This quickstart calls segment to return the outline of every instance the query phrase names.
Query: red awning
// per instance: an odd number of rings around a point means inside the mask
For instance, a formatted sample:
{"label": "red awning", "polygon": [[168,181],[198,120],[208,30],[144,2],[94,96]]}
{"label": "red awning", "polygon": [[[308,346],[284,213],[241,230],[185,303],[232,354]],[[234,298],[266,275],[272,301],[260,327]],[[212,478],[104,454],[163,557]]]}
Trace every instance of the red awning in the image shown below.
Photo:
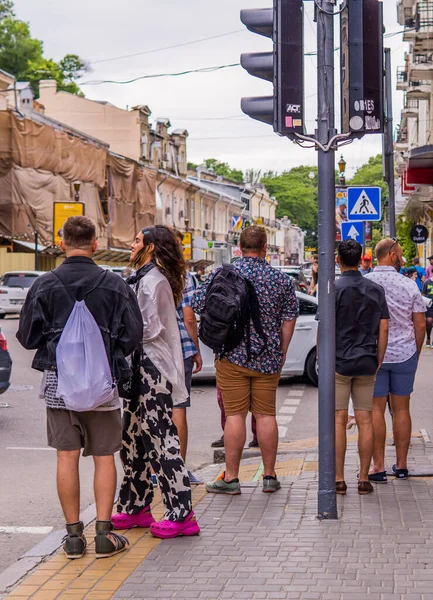
{"label": "red awning", "polygon": [[410,153],[409,162],[407,172],[407,183],[414,185],[433,185],[433,145],[428,145],[413,149]]}

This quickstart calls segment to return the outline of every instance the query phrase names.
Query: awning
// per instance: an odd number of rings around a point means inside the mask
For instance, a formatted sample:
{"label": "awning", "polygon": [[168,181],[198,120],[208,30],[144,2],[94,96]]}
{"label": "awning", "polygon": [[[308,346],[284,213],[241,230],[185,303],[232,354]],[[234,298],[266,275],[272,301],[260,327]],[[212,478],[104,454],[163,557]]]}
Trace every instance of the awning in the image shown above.
{"label": "awning", "polygon": [[433,185],[433,145],[425,145],[411,150],[409,158],[409,162],[407,172],[407,183],[415,185]]}
{"label": "awning", "polygon": [[[13,243],[15,244],[23,247],[34,252],[35,252],[35,243],[21,240],[13,239]],[[38,252],[42,252],[42,251],[46,250],[46,247],[40,244],[38,244]]]}

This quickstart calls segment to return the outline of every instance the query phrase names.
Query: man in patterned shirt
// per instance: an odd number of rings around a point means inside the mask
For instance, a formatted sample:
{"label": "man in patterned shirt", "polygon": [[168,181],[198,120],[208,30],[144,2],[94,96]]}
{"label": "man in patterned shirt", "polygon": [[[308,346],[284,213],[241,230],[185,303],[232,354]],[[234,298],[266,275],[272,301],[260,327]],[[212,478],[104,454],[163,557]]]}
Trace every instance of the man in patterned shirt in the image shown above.
{"label": "man in patterned shirt", "polygon": [[382,366],[377,373],[373,403],[373,423],[375,440],[373,458],[373,467],[368,478],[378,483],[386,483],[385,454],[386,431],[385,412],[388,395],[390,397],[393,420],[393,429],[396,452],[396,463],[392,468],[394,475],[398,478],[404,479],[408,477],[407,459],[412,427],[409,406],[418,364],[418,359],[422,349],[425,333],[425,315],[426,307],[416,282],[400,274],[402,262],[402,249],[396,240],[387,238],[380,241],[375,248],[378,265],[367,278],[383,287],[390,315],[388,346]]}
{"label": "man in patterned shirt", "polygon": [[[226,471],[216,482],[207,483],[207,492],[217,493],[240,494],[241,490],[238,477],[241,456],[246,438],[246,416],[250,410],[257,419],[257,433],[264,466],[263,492],[274,492],[281,488],[275,473],[275,466],[278,441],[278,431],[276,419],[276,392],[282,369],[298,315],[298,305],[292,281],[288,275],[270,266],[265,259],[267,252],[267,237],[265,228],[253,226],[243,230],[240,239],[242,257],[234,265],[254,286],[259,302],[261,323],[268,342],[263,348],[263,339],[255,330],[251,321],[251,350],[249,359],[245,338],[234,350],[227,352],[221,360],[217,357],[216,363],[217,384],[221,390],[227,419],[224,432],[224,439],[226,458]],[[198,290],[193,298],[192,307],[199,315],[204,309],[208,288],[218,270],[216,270]]]}
{"label": "man in patterned shirt", "polygon": [[[188,393],[188,398],[184,403],[180,404],[173,408],[173,420],[177,428],[180,441],[180,448],[182,457],[185,463],[186,458],[188,439],[188,429],[186,409],[191,406],[191,385],[193,373],[198,373],[202,368],[202,359],[199,347],[197,323],[195,313],[191,307],[191,303],[195,290],[194,280],[188,271],[182,300],[177,309],[177,317],[181,340],[183,353],[185,377],[185,383]],[[178,230],[174,230],[174,235],[182,246],[183,237]],[[190,472],[190,479],[193,483],[198,482]]]}

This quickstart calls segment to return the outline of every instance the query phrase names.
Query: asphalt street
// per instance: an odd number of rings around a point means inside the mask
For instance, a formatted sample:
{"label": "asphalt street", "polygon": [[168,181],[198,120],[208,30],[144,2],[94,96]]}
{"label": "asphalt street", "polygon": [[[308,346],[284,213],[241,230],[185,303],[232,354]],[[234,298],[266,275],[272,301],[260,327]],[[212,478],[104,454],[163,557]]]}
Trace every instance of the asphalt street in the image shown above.
{"label": "asphalt street", "polygon": [[[10,352],[14,362],[10,390],[0,397],[0,401],[9,404],[8,408],[0,408],[0,447],[1,469],[0,520],[0,544],[7,552],[0,552],[0,572],[40,541],[52,530],[62,529],[64,523],[55,488],[56,454],[46,446],[45,413],[45,403],[38,398],[41,374],[31,368],[33,353],[23,349],[15,338],[18,322],[17,318],[9,317],[0,322],[0,327],[7,338]],[[188,413],[190,434],[187,466],[192,471],[213,462],[213,450],[210,443],[221,436],[220,417],[214,380],[198,382],[193,388],[192,405]],[[278,406],[282,440],[286,440],[315,436],[317,431],[316,416],[316,404],[317,390],[306,382],[297,379],[283,381],[278,392]],[[82,510],[93,503],[92,479],[93,465],[91,458],[83,458],[81,462]],[[119,482],[123,473],[118,461]],[[292,389],[294,395],[291,400],[287,398]],[[249,427],[248,442],[252,436]]]}

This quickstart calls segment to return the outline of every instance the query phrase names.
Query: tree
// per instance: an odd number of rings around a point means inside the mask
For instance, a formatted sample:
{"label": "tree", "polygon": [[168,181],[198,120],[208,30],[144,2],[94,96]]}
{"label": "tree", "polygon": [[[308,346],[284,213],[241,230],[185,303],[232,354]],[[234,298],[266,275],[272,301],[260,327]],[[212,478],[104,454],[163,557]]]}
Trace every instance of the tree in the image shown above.
{"label": "tree", "polygon": [[213,169],[216,175],[220,175],[227,179],[241,183],[242,183],[244,179],[243,172],[239,170],[231,168],[228,163],[219,161],[213,158],[204,159],[204,163],[208,169]]}
{"label": "tree", "polygon": [[74,54],[68,54],[59,63],[43,56],[43,42],[31,37],[29,24],[15,18],[12,0],[0,0],[0,68],[15,76],[17,80],[30,82],[35,96],[38,96],[39,80],[44,79],[54,79],[57,83],[58,89],[76,94],[81,92],[76,82],[84,73],[90,70],[88,63]]}
{"label": "tree", "polygon": [[297,225],[302,229],[306,231],[306,246],[315,246],[317,242],[317,224],[318,208],[317,201],[318,197],[317,182],[317,167],[301,166],[292,169],[279,175],[272,171],[265,173],[262,182],[270,195],[275,197],[279,204],[277,210],[277,217],[288,216],[292,223]]}
{"label": "tree", "polygon": [[417,255],[417,249],[410,236],[410,232],[414,224],[413,221],[402,215],[397,218],[396,226],[397,234],[397,238],[402,249],[403,255],[408,263]]}

